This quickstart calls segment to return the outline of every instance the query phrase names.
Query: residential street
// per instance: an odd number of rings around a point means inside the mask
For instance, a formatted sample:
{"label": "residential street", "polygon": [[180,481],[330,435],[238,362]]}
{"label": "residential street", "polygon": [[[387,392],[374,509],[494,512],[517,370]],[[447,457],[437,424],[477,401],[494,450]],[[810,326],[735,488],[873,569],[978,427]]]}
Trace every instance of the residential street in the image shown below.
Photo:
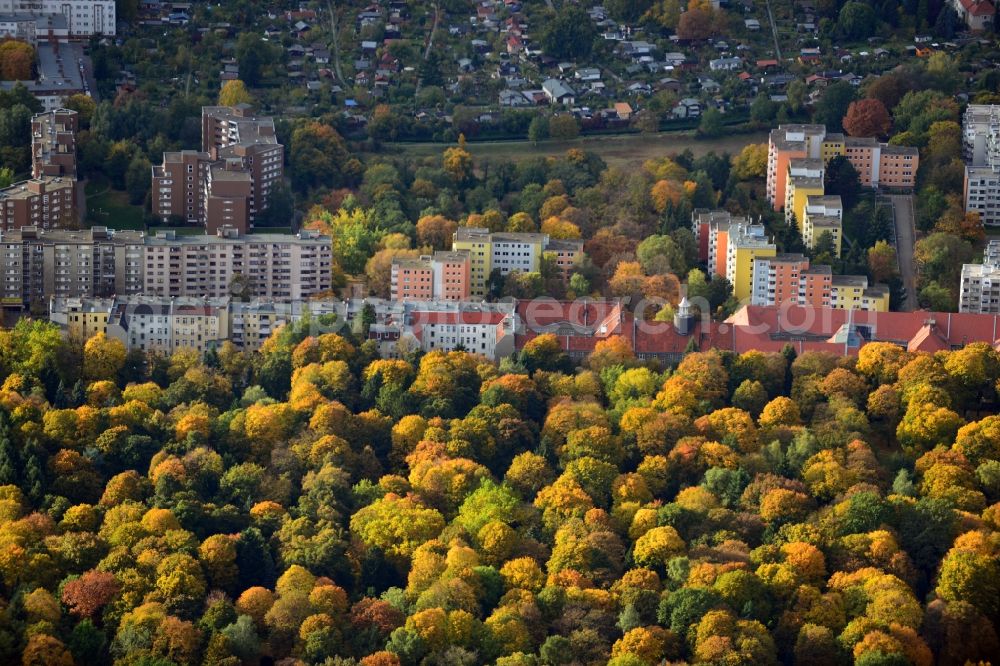
{"label": "residential street", "polygon": [[915,226],[913,195],[891,195],[887,197],[893,204],[897,255],[901,277],[906,290],[906,296],[902,309],[906,311],[912,311],[918,308],[916,288],[916,274],[914,262]]}

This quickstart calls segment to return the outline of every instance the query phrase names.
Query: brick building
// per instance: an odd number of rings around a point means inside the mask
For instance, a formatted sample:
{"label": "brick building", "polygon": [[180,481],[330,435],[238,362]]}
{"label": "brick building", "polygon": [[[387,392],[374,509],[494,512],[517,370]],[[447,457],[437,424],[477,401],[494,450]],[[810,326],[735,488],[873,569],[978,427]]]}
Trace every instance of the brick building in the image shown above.
{"label": "brick building", "polygon": [[80,225],[78,201],[81,194],[77,181],[77,162],[75,136],[78,126],[77,112],[66,109],[57,109],[34,115],[31,120],[31,137],[32,177],[0,190],[0,232],[29,226],[42,229],[75,228]]}
{"label": "brick building", "polygon": [[164,153],[163,162],[152,168],[152,185],[155,213],[166,222],[172,216],[182,217],[187,223],[204,225],[209,234],[225,226],[232,226],[244,234],[253,228],[258,214],[267,208],[271,192],[283,179],[284,147],[277,142],[273,119],[254,115],[250,105],[241,104],[234,107],[203,107],[202,112],[202,145],[200,151],[188,150]]}
{"label": "brick building", "polygon": [[37,179],[46,176],[60,176],[75,180],[77,176],[76,134],[78,130],[78,115],[76,111],[65,109],[58,109],[53,111],[36,114],[31,118],[32,146],[32,177]]}
{"label": "brick building", "polygon": [[416,259],[408,258],[398,258],[393,260],[391,268],[390,299],[398,301],[415,300],[425,301],[434,300],[457,301],[469,299],[471,286],[470,275],[471,263],[468,251],[455,251],[449,252],[439,251],[431,255],[422,256]]}

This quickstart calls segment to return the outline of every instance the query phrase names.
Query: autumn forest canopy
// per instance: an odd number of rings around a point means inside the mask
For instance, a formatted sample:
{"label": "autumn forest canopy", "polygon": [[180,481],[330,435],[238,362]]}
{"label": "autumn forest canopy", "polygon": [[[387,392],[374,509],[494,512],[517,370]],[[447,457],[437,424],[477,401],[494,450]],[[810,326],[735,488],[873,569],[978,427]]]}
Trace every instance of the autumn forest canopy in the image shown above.
{"label": "autumn forest canopy", "polygon": [[642,365],[619,337],[601,342],[582,368],[574,368],[553,335],[541,335],[499,366],[458,350],[380,360],[360,321],[350,331],[311,335],[319,322],[309,318],[276,331],[258,354],[241,353],[228,344],[206,354],[146,358],[99,334],[84,344],[64,340],[55,326],[27,320],[0,334],[0,662],[31,664],[257,664],[399,665],[698,664],[962,664],[990,658],[1000,650],[1000,419],[995,412],[1000,354],[984,343],[931,355],[873,342],[852,359],[813,352],[688,353],[675,369]]}

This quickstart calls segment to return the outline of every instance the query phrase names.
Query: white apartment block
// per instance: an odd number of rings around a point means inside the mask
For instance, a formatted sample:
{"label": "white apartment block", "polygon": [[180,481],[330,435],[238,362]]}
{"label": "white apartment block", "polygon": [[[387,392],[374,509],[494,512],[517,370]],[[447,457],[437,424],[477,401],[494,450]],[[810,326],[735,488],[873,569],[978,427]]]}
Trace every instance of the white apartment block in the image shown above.
{"label": "white apartment block", "polygon": [[964,199],[966,211],[979,213],[982,224],[991,226],[1000,225],[1000,105],[970,105],[966,110],[963,119],[963,156],[967,162],[964,181]]}
{"label": "white apartment block", "polygon": [[142,296],[117,297],[111,306],[107,323],[107,337],[120,340],[127,349],[168,355],[179,351],[192,350],[200,353],[216,347],[229,337],[228,317],[229,313],[229,299],[203,299],[181,298],[161,299]]}
{"label": "white apartment block", "polygon": [[520,233],[516,234],[494,233],[491,238],[492,246],[492,268],[500,270],[501,274],[506,275],[514,271],[529,272],[538,270],[542,249],[548,241],[548,236],[542,234]]}
{"label": "white apartment block", "polygon": [[986,248],[982,264],[964,264],[962,270],[960,288],[959,311],[965,313],[1000,314],[1000,241],[992,239]]}
{"label": "white apartment block", "polygon": [[839,256],[842,243],[843,206],[841,195],[825,195],[819,196],[814,195],[807,197],[802,228],[803,240],[807,247],[813,248],[823,232],[830,232]]}
{"label": "white apartment block", "polygon": [[296,300],[329,291],[331,287],[332,250],[330,238],[305,229],[296,235],[274,234],[240,235],[230,228],[223,227],[215,236],[200,235],[182,236],[166,232],[145,240],[144,293],[148,295],[213,297],[242,296],[283,300]]}
{"label": "white apartment block", "polygon": [[112,36],[116,35],[116,6],[114,0],[0,0],[0,14],[13,14],[60,15],[65,18],[69,34],[73,38],[88,38],[93,35]]}
{"label": "white apartment block", "polygon": [[507,304],[447,307],[415,307],[405,312],[399,327],[399,339],[411,338],[424,352],[439,350],[446,351],[462,350],[484,356],[492,360],[497,360],[513,353],[516,321],[513,305]]}
{"label": "white apartment block", "polygon": [[965,171],[964,186],[964,192],[965,208],[967,212],[977,212],[983,224],[989,226],[1000,225],[1000,163],[996,166],[967,166]]}
{"label": "white apartment block", "polygon": [[295,301],[258,300],[250,302],[233,301],[229,298],[162,297],[133,295],[110,298],[51,298],[49,304],[49,319],[60,325],[65,335],[83,340],[99,330],[106,330],[107,336],[120,340],[128,349],[168,355],[180,350],[208,351],[228,340],[244,351],[258,351],[266,340],[284,325],[299,322],[307,315],[315,325],[311,335],[342,332],[368,305],[375,309],[375,322],[371,325],[368,338],[378,343],[380,355],[389,359],[407,351],[464,350],[498,361],[515,351],[514,336],[520,326],[514,303],[482,303],[434,301],[402,303],[379,299],[368,299],[349,301],[326,299]]}
{"label": "white apartment block", "polygon": [[970,166],[984,166],[996,161],[1000,154],[1000,105],[992,105],[970,104],[963,115],[963,157]]}

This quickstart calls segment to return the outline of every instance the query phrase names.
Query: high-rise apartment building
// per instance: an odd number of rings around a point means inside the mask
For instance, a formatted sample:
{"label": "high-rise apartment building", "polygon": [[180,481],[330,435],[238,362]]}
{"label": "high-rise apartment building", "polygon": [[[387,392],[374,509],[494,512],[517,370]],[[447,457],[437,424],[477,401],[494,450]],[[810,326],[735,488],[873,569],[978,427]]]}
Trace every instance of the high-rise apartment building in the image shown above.
{"label": "high-rise apartment building", "polygon": [[78,130],[78,115],[76,111],[65,109],[58,109],[53,111],[36,114],[31,118],[32,146],[32,177],[37,179],[47,176],[60,176],[75,180],[77,176],[76,134]]}
{"label": "high-rise apartment building", "polygon": [[1000,240],[991,240],[987,246],[984,255],[984,261],[980,264],[965,264],[962,269],[960,287],[959,312],[991,314],[1000,314]]}
{"label": "high-rise apartment building", "polygon": [[776,256],[776,246],[767,236],[763,225],[751,224],[734,224],[726,232],[726,269],[725,276],[733,286],[733,294],[739,301],[750,298],[752,291],[753,268],[755,259]]}
{"label": "high-rise apartment building", "polygon": [[753,289],[751,301],[755,305],[781,305],[787,303],[806,306],[821,307],[829,307],[830,289],[832,272],[829,266],[810,267],[809,259],[801,254],[779,254],[774,257],[755,259],[753,270]]}
{"label": "high-rise apartment building", "polygon": [[77,190],[76,181],[63,177],[43,176],[14,184],[0,191],[0,231],[8,231],[25,227],[35,227],[43,229],[75,228],[80,221],[76,204]]}
{"label": "high-rise apartment building", "polygon": [[839,257],[842,251],[843,237],[843,205],[840,195],[811,195],[806,198],[800,228],[800,232],[807,247],[814,248],[824,234],[829,234],[835,250],[835,256]]}
{"label": "high-rise apartment building", "polygon": [[819,159],[824,157],[823,144],[827,129],[822,125],[796,124],[794,125],[782,125],[777,129],[771,131],[769,138],[766,193],[775,210],[782,210],[786,201],[785,191],[789,160],[806,158]]}
{"label": "high-rise apartment building", "polygon": [[790,224],[796,224],[802,232],[805,209],[807,198],[811,196],[822,196],[825,192],[824,180],[825,170],[825,165],[822,159],[814,158],[795,158],[788,161],[788,173],[786,174],[785,201],[784,209],[786,221]]}
{"label": "high-rise apartment building", "polygon": [[726,211],[719,210],[711,211],[700,209],[692,213],[692,229],[699,247],[699,254],[712,274],[726,277],[732,285],[734,296],[739,299],[751,298],[753,288],[753,272],[755,259],[776,256],[776,247],[767,236],[763,225],[753,224],[745,217],[733,216]]}
{"label": "high-rise apartment building", "polygon": [[254,298],[299,299],[330,291],[332,284],[332,248],[330,238],[308,230],[300,231],[297,235],[277,234],[241,234],[233,227],[223,227],[214,235],[178,235],[171,232],[163,232],[145,239],[143,272],[144,286],[142,292],[148,295],[170,296],[221,297],[228,296]]}
{"label": "high-rise apartment building", "polygon": [[283,178],[284,147],[277,141],[273,119],[254,115],[252,107],[243,104],[232,107],[203,107],[202,112],[202,149],[164,153],[163,163],[152,168],[153,211],[166,221],[172,216],[181,216],[188,223],[204,225],[210,234],[222,227],[231,226],[245,233],[253,228],[257,215],[267,208],[272,190]]}
{"label": "high-rise apartment building", "polygon": [[32,14],[45,16],[52,15],[60,15],[65,18],[70,36],[74,38],[83,39],[96,35],[111,36],[116,35],[116,3],[112,0],[0,0],[0,14]]}
{"label": "high-rise apartment building", "polygon": [[835,156],[841,155],[847,158],[858,172],[862,186],[876,188],[910,189],[915,186],[920,154],[916,147],[894,146],[878,142],[875,138],[846,137],[842,134],[828,133],[824,125],[785,124],[772,131],[769,137],[767,177],[767,195],[775,210],[782,210],[786,204],[786,192],[789,161],[796,159],[820,159],[827,163]]}
{"label": "high-rise apartment building", "polygon": [[0,191],[0,232],[29,226],[43,229],[76,228],[79,223],[76,144],[75,137],[78,126],[77,113],[66,108],[33,115],[31,122],[32,179],[12,184]]}
{"label": "high-rise apartment building", "polygon": [[963,155],[967,161],[964,180],[964,199],[966,211],[978,213],[983,224],[992,226],[1000,224],[1000,105],[968,105],[963,118]]}
{"label": "high-rise apartment building", "polygon": [[142,290],[143,233],[139,232],[110,230],[100,227],[79,231],[38,229],[31,226],[0,233],[0,296],[5,307],[43,306],[50,297],[107,297],[112,295],[137,293]]}
{"label": "high-rise apartment building", "polygon": [[7,308],[44,303],[51,297],[102,297],[143,294],[167,297],[230,297],[296,300],[330,292],[332,285],[332,250],[330,238],[309,230],[296,235],[278,234],[240,235],[234,228],[221,228],[216,235],[193,236],[162,232],[153,237],[134,231],[114,231],[99,227],[80,231],[39,229],[30,226],[0,233],[0,297]]}
{"label": "high-rise apartment building", "polygon": [[205,222],[205,205],[204,188],[206,177],[211,162],[209,153],[191,150],[164,152],[162,165],[153,166],[152,185],[152,211],[166,222],[173,218],[191,224],[199,224]]}

